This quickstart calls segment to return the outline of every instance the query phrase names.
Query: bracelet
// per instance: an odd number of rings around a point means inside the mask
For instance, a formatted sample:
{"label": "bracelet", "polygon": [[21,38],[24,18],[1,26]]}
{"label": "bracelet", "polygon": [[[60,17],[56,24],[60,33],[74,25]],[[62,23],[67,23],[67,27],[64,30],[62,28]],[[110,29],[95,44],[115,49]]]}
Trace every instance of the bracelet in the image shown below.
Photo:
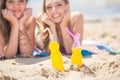
{"label": "bracelet", "polygon": [[30,40],[29,38],[24,38],[27,39],[25,42],[19,44],[22,46],[26,45]]}
{"label": "bracelet", "polygon": [[21,46],[25,46],[28,42],[24,42],[26,43],[20,43]]}
{"label": "bracelet", "polygon": [[19,41],[22,40],[26,39],[27,32],[26,31],[22,32],[24,31],[19,31]]}
{"label": "bracelet", "polygon": [[27,37],[22,37],[24,38],[19,38],[19,41],[27,39]]}
{"label": "bracelet", "polygon": [[20,38],[22,36],[28,35],[27,34],[27,30],[23,31],[19,31]]}
{"label": "bracelet", "polygon": [[29,36],[21,36],[23,37],[19,37],[19,41],[22,40],[28,39],[27,40],[29,41],[30,40]]}
{"label": "bracelet", "polygon": [[4,60],[4,54],[0,54],[0,60]]}
{"label": "bracelet", "polygon": [[27,31],[29,30],[25,29],[24,31],[19,31],[19,36],[20,34],[19,39],[19,43],[21,40],[25,40],[26,38],[26,41],[22,43],[19,44],[23,46],[26,45],[30,40],[28,36],[27,35]]}

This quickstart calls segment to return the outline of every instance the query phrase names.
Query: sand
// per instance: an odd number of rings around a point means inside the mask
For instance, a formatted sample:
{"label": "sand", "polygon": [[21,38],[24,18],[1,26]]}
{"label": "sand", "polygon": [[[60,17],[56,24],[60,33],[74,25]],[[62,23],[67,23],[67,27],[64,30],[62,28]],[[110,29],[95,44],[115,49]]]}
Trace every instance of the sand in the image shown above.
{"label": "sand", "polygon": [[[56,70],[52,68],[51,62],[49,57],[45,57],[29,58],[22,58],[8,59],[1,61],[0,59],[0,80],[120,80],[120,54],[116,55],[109,54],[108,52],[103,52],[96,54],[92,55],[92,57],[88,58],[83,58],[83,66],[81,67],[77,67],[71,68],[71,65],[70,56],[63,56],[63,60],[65,68],[65,71],[63,72]],[[120,31],[119,33],[120,27],[120,20],[108,20],[102,21],[99,20],[95,21],[86,21],[84,24],[84,40],[92,40],[99,41],[110,46],[114,49],[118,51],[120,51]]]}

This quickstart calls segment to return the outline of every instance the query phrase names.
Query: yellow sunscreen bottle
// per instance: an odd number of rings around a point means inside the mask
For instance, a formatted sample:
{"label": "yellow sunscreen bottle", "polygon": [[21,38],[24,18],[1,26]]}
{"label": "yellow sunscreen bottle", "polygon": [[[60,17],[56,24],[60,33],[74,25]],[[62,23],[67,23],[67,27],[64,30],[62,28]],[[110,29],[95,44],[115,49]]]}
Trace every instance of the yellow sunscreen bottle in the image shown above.
{"label": "yellow sunscreen bottle", "polygon": [[80,34],[76,34],[74,37],[74,42],[72,48],[72,54],[71,59],[71,63],[74,65],[82,66],[83,62],[82,64],[82,58],[81,49],[82,51],[80,44]]}
{"label": "yellow sunscreen bottle", "polygon": [[59,45],[57,41],[56,40],[55,35],[52,34],[51,36],[51,40],[49,45],[50,53],[51,51],[50,56],[53,68],[57,69],[58,70],[64,71],[64,67],[62,57],[62,55],[59,49]]}

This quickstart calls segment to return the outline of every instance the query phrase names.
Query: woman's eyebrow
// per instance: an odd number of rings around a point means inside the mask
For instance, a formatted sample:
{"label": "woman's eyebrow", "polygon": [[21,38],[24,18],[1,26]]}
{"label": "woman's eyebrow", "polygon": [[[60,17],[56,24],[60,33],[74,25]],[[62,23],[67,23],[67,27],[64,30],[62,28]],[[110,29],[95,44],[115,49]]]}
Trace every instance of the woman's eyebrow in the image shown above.
{"label": "woman's eyebrow", "polygon": [[[53,3],[55,4],[61,4],[65,2],[62,1],[58,1],[58,2]],[[45,5],[47,6],[51,6],[53,4],[48,3],[50,4]]]}

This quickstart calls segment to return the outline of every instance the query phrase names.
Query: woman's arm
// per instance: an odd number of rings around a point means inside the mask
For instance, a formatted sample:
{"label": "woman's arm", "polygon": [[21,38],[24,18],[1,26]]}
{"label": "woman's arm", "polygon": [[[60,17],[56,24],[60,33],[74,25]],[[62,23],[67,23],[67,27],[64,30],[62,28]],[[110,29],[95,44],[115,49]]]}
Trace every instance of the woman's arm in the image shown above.
{"label": "woman's arm", "polygon": [[15,25],[13,25],[11,29],[9,41],[8,42],[4,48],[4,54],[6,58],[10,58],[16,56],[18,48],[18,26],[17,28],[18,24]]}
{"label": "woman's arm", "polygon": [[67,9],[64,15],[64,17],[60,25],[61,32],[62,36],[63,42],[64,45],[63,45],[65,49],[66,53],[66,54],[70,54],[71,52],[71,48],[73,43],[73,39],[72,38],[69,34],[65,29],[66,28],[70,29],[70,24],[71,16],[69,8],[68,11]]}
{"label": "woman's arm", "polygon": [[71,26],[70,30],[75,34],[78,33],[80,33],[80,44],[82,42],[83,36],[83,22],[84,24],[83,14],[82,14],[79,12],[76,12],[72,13],[71,17],[72,15],[71,21],[72,19],[71,23],[72,21]]}
{"label": "woman's arm", "polygon": [[1,31],[0,34],[0,54],[4,54],[3,53],[5,42],[2,36]]}
{"label": "woman's arm", "polygon": [[56,38],[57,42],[58,41],[57,32],[56,31],[56,27],[55,23],[50,20],[46,13],[44,13],[41,17],[41,21],[42,21],[49,26],[50,32],[50,34],[54,34]]}
{"label": "woman's arm", "polygon": [[61,27],[61,32],[63,40],[64,47],[66,52],[66,54],[70,54],[71,53],[71,49],[73,44],[73,40],[71,36],[69,34],[65,29],[66,26],[67,29],[68,27],[65,25],[62,26],[65,26],[65,27],[63,27]]}
{"label": "woman's arm", "polygon": [[[13,12],[10,11],[6,9],[2,10],[2,13],[3,17],[11,23],[11,27],[10,25],[11,29],[9,38],[8,42],[4,45],[6,46],[3,46],[3,50],[2,50],[4,55],[6,58],[10,58],[16,56],[17,51],[18,47],[18,20],[14,17]],[[3,40],[4,40],[4,39],[3,38]]]}
{"label": "woman's arm", "polygon": [[83,29],[83,16],[79,13],[74,13],[76,14],[71,14],[70,20],[70,24],[68,25],[64,23],[65,24],[61,25],[60,29],[61,27],[61,31],[63,39],[64,47],[66,51],[67,54],[71,53],[71,51],[73,43],[73,39],[70,35],[65,29],[66,26],[69,30],[70,28],[70,30],[73,34],[80,33],[81,37],[80,41],[82,41]]}
{"label": "woman's arm", "polygon": [[32,16],[32,9],[31,8],[27,8],[24,12],[22,17],[19,19],[19,46],[20,50],[19,48],[21,54],[22,54],[23,57],[29,56],[27,57],[31,56],[35,47],[34,44],[35,46],[34,34],[36,22],[35,18]]}
{"label": "woman's arm", "polygon": [[[14,44],[17,42],[13,41],[16,39],[13,40],[9,40],[8,45],[6,44],[5,46],[5,39],[3,39],[1,32],[0,35],[0,55],[2,55],[6,57],[7,58],[11,58],[15,56],[17,52],[17,46],[13,46],[17,44]],[[10,43],[12,41],[12,46]],[[13,34],[13,36],[14,36],[14,35]]]}
{"label": "woman's arm", "polygon": [[35,48],[35,35],[34,37],[35,33],[35,27],[36,23],[35,18],[32,17],[32,21],[29,23],[31,23],[29,27],[28,28],[28,29],[25,28],[26,27],[22,25],[19,27],[25,27],[23,28],[25,29],[21,29],[19,33],[19,39],[20,53],[24,56],[22,57],[27,56],[33,55],[32,54]]}

